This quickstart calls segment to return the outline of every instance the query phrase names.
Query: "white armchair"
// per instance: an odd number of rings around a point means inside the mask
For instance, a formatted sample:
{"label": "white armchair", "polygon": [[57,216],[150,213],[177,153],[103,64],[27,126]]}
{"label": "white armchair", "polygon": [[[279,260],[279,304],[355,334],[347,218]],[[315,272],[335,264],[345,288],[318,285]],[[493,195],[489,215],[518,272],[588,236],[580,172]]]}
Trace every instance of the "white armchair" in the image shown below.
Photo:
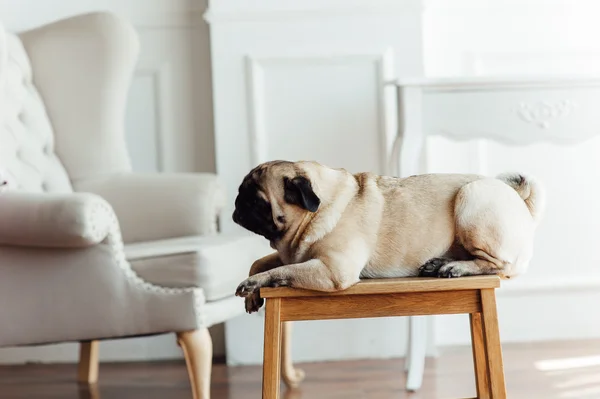
{"label": "white armchair", "polygon": [[133,174],[124,133],[125,102],[138,52],[137,35],[126,20],[104,12],[75,16],[15,35],[0,28],[0,167],[9,173],[9,190],[0,193],[0,304],[0,346],[21,346],[72,341],[81,341],[79,380],[93,384],[98,378],[98,340],[176,332],[187,362],[194,398],[209,398],[212,345],[207,328],[244,312],[244,302],[234,296],[236,285],[246,277],[253,261],[271,251],[261,238],[250,236],[224,236],[217,233],[217,219],[226,198],[215,174]]}

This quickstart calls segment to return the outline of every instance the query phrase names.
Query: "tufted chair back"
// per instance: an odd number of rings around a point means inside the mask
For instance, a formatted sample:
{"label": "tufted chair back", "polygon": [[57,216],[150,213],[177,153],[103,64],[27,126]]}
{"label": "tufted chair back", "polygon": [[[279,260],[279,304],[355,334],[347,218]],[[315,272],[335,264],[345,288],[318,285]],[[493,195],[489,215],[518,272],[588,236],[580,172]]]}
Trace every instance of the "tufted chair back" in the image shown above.
{"label": "tufted chair back", "polygon": [[137,34],[126,20],[111,14],[99,12],[89,14],[87,18],[69,18],[17,34],[9,32],[0,25],[0,170],[5,170],[16,189],[35,192],[68,192],[76,189],[79,182],[131,171],[131,163],[125,137],[124,125],[127,95],[139,51]]}
{"label": "tufted chair back", "polygon": [[72,191],[71,183],[64,167],[54,151],[54,133],[42,100],[32,80],[32,72],[29,60],[20,40],[16,35],[8,33],[0,28],[0,167],[10,183],[17,190],[36,192],[67,192]]}

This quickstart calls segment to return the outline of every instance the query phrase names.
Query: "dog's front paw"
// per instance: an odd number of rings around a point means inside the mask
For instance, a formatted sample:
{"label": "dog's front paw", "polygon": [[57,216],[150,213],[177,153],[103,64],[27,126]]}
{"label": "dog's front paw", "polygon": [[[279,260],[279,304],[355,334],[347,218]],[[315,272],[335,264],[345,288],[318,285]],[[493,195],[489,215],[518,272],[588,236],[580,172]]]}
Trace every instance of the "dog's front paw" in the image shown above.
{"label": "dog's front paw", "polygon": [[469,269],[459,262],[453,262],[455,263],[450,263],[440,268],[438,272],[438,277],[447,278],[460,277],[469,275]]}
{"label": "dog's front paw", "polygon": [[433,258],[429,260],[425,263],[419,268],[419,277],[438,277],[440,269],[444,266],[451,262],[451,259],[447,258],[440,257],[438,258]]}
{"label": "dog's front paw", "polygon": [[247,313],[250,314],[256,312],[258,312],[264,303],[264,299],[260,297],[259,293],[257,292],[245,298],[245,308]]}
{"label": "dog's front paw", "polygon": [[258,292],[261,287],[260,281],[254,277],[250,277],[240,283],[236,290],[236,296],[243,297],[248,297]]}

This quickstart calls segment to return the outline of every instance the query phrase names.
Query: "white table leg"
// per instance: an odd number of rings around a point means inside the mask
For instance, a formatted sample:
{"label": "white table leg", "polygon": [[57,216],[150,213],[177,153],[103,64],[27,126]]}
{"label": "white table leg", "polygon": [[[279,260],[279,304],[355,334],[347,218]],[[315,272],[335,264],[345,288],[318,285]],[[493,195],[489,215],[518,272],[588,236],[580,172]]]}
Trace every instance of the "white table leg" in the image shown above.
{"label": "white table leg", "polygon": [[413,323],[412,318],[413,320],[413,316],[409,316],[411,317],[408,317],[408,334],[406,348],[405,360],[404,365],[404,369],[405,373],[408,372],[411,360],[412,342],[412,331],[411,326]]}
{"label": "white table leg", "polygon": [[405,369],[407,372],[407,376],[406,389],[410,391],[417,391],[421,386],[423,378],[425,362],[427,342],[427,320],[426,316],[409,316],[409,331],[408,354],[406,360]]}
{"label": "white table leg", "polygon": [[[393,171],[397,176],[406,177],[423,172],[424,154],[424,137],[422,131],[422,93],[419,88],[399,87],[397,92],[398,98],[398,121],[399,125],[398,136],[394,144],[392,161],[398,169]],[[421,387],[423,377],[427,344],[427,316],[410,316],[409,321],[409,329],[405,368],[407,375],[406,390],[415,391]]]}

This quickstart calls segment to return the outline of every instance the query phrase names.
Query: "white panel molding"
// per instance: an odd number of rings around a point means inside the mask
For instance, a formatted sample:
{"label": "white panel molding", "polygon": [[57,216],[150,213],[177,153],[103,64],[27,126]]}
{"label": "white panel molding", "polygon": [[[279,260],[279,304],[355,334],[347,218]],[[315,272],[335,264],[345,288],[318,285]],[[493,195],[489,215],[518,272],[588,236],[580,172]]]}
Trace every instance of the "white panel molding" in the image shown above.
{"label": "white panel molding", "polygon": [[373,62],[377,69],[377,76],[375,84],[378,89],[377,101],[378,117],[378,124],[377,131],[379,139],[380,157],[380,171],[387,171],[388,167],[387,159],[391,156],[393,142],[396,136],[396,121],[394,88],[390,84],[394,78],[394,56],[392,48],[388,48],[380,52],[370,53],[355,52],[351,53],[326,54],[280,55],[266,56],[246,55],[247,108],[249,132],[250,161],[254,165],[267,161],[267,144],[265,97],[264,89],[265,67],[269,66],[290,64],[299,65],[305,65],[362,62]]}
{"label": "white panel molding", "polygon": [[264,108],[264,76],[263,63],[267,60],[246,56],[247,87],[247,108],[249,132],[249,145],[251,168],[267,160],[266,136]]}
{"label": "white panel molding", "polygon": [[298,20],[312,18],[327,18],[343,16],[349,17],[386,16],[409,13],[419,13],[426,9],[429,0],[406,0],[401,2],[393,0],[307,0],[300,2],[284,2],[277,0],[267,0],[259,2],[252,2],[237,0],[211,0],[209,7],[204,14],[204,19],[210,24],[266,21],[270,20],[283,21]]}
{"label": "white panel molding", "polygon": [[154,113],[155,125],[157,130],[154,139],[156,142],[156,149],[157,169],[161,172],[165,171],[165,157],[166,152],[165,143],[167,139],[166,135],[169,131],[168,115],[171,115],[170,106],[170,102],[168,99],[168,88],[169,64],[167,63],[155,67],[147,68],[140,68],[135,71],[134,77],[149,77],[153,85],[153,90],[156,95],[154,99]]}

